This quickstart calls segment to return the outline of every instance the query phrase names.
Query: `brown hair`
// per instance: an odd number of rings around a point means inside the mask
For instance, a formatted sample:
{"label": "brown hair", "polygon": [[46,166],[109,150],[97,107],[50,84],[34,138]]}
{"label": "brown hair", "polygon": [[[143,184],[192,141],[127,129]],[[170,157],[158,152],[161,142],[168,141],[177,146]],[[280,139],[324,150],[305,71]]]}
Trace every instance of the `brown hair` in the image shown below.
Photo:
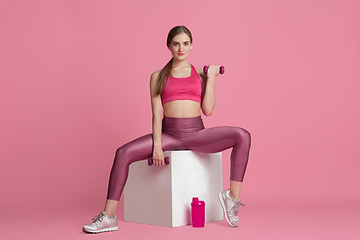
{"label": "brown hair", "polygon": [[[157,94],[161,94],[163,89],[163,85],[166,79],[166,81],[167,81],[171,73],[172,67],[172,59],[173,61],[172,57],[170,60],[163,68],[160,72],[158,78],[156,93]],[[167,39],[167,46],[169,46],[170,45],[173,38],[179,34],[184,33],[185,33],[189,36],[190,40],[190,44],[193,41],[191,31],[190,33],[189,29],[184,26],[175,26],[169,31]]]}

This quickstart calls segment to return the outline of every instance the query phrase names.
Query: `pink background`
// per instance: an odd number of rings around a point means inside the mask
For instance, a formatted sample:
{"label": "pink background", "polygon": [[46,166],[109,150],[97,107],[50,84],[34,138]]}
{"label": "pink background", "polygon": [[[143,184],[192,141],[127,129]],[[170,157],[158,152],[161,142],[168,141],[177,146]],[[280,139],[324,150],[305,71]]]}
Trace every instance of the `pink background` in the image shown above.
{"label": "pink background", "polygon": [[[0,100],[1,111],[0,138],[1,232],[11,239],[24,239],[27,235],[45,239],[84,238],[90,236],[81,233],[81,227],[102,210],[106,194],[108,178],[115,151],[121,145],[137,137],[151,132],[151,111],[149,97],[149,77],[152,72],[163,67],[171,56],[165,45],[167,33],[174,25],[185,25],[193,32],[194,42],[189,61],[198,68],[208,64],[217,64],[226,66],[226,74],[217,78],[216,89],[217,104],[213,116],[203,117],[206,126],[231,125],[243,127],[252,133],[252,146],[241,198],[248,205],[240,210],[240,228],[231,229],[225,221],[207,224],[204,229],[194,229],[190,226],[172,228],[124,223],[122,201],[118,209],[120,231],[96,236],[103,239],[138,238],[149,236],[177,239],[205,237],[216,239],[226,236],[250,239],[358,239],[360,235],[356,228],[360,222],[359,160],[360,84],[360,2],[353,0],[322,0],[288,1],[284,0],[224,1],[167,1],[163,0],[143,1],[39,1],[1,0],[0,5]],[[229,150],[223,153],[224,189],[229,185]]]}

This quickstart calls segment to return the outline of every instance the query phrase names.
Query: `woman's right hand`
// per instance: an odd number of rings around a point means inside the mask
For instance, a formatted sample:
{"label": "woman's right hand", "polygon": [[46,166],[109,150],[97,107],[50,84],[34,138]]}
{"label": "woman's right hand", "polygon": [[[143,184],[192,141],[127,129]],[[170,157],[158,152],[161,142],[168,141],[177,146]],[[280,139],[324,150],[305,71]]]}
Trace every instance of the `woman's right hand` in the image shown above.
{"label": "woman's right hand", "polygon": [[165,166],[164,155],[162,148],[157,146],[154,146],[153,151],[153,157],[152,155],[153,164],[157,166]]}

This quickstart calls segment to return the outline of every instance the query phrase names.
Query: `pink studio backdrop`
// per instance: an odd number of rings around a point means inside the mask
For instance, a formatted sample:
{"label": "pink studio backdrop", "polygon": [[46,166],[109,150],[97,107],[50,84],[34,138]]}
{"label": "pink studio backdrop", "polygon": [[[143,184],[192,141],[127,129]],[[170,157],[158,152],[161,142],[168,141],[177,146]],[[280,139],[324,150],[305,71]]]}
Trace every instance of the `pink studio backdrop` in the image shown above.
{"label": "pink studio backdrop", "polygon": [[[152,72],[163,67],[171,56],[165,45],[167,33],[174,25],[185,25],[192,31],[194,39],[193,48],[189,59],[198,69],[207,64],[225,65],[226,73],[216,79],[216,107],[212,116],[204,118],[205,126],[231,125],[243,127],[252,133],[252,146],[241,197],[246,202],[308,203],[325,201],[360,202],[359,179],[360,156],[359,147],[360,27],[359,2],[318,0],[292,1],[166,1],[162,0],[146,1],[0,1],[0,101],[1,106],[0,143],[0,156],[1,212],[63,211],[87,210],[95,214],[102,209],[106,194],[108,178],[115,151],[119,146],[151,131],[151,111],[149,97],[149,77]],[[223,153],[224,189],[229,183],[229,150]],[[122,219],[122,205],[117,211]]]}

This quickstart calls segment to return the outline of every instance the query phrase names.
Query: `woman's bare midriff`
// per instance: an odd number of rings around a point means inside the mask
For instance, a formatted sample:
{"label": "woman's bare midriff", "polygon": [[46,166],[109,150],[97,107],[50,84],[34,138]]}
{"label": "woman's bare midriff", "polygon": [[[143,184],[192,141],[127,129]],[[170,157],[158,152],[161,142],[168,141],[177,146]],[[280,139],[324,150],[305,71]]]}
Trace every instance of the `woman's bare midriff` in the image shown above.
{"label": "woman's bare midriff", "polygon": [[167,103],[163,105],[164,112],[164,116],[168,117],[181,118],[185,118],[196,117],[201,115],[200,107],[201,107],[200,103],[195,101],[189,100],[175,100],[177,101],[172,101]]}

